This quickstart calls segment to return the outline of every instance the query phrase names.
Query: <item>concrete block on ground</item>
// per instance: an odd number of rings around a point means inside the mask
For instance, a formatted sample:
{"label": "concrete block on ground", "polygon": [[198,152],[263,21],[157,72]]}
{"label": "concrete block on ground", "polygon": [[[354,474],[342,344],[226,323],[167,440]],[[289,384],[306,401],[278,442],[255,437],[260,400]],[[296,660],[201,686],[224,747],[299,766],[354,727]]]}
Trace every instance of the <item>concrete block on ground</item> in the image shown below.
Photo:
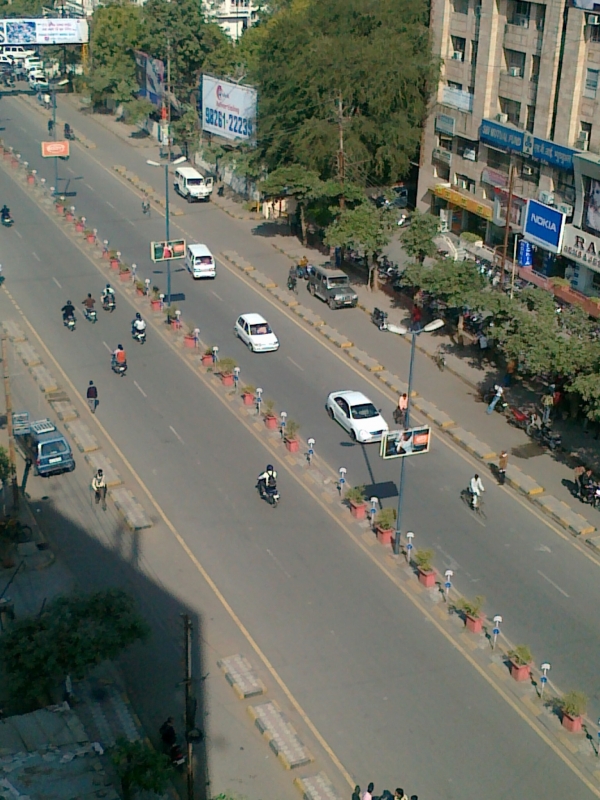
{"label": "concrete block on ground", "polygon": [[372,358],[365,352],[356,347],[349,347],[346,351],[351,358],[370,372],[379,372],[384,370],[383,366],[379,364],[376,360]]}
{"label": "concrete block on ground", "polygon": [[131,492],[123,486],[119,486],[109,490],[108,494],[117,509],[123,517],[128,528],[133,531],[140,530],[152,527],[152,523],[146,514],[142,506]]}
{"label": "concrete block on ground", "polygon": [[223,672],[228,682],[232,687],[240,699],[244,699],[266,693],[266,688],[253,669],[249,661],[242,654],[237,654],[225,658],[217,662],[219,667]]}
{"label": "concrete block on ground", "polygon": [[30,368],[30,372],[37,383],[41,391],[45,393],[53,392],[58,389],[58,383],[46,367],[42,365],[38,365]]}
{"label": "concrete block on ground", "polygon": [[470,453],[483,460],[493,459],[496,455],[495,451],[488,445],[480,441],[472,434],[460,427],[448,428],[448,432],[453,439],[466,449]]}
{"label": "concrete block on ground", "polygon": [[412,401],[413,406],[442,429],[454,427],[456,423],[444,412],[439,409],[436,405],[427,401],[420,397],[416,397]]}
{"label": "concrete block on ground", "polygon": [[222,251],[222,255],[228,260],[235,265],[236,265],[238,260],[239,260],[239,254],[235,251],[228,250],[226,251]]}
{"label": "concrete block on ground", "polygon": [[298,305],[298,302],[294,294],[288,291],[276,287],[269,289],[270,294],[277,298],[281,303],[289,307],[292,307]]}
{"label": "concrete block on ground", "polygon": [[527,495],[540,495],[544,492],[544,488],[538,484],[534,479],[524,473],[517,467],[509,463],[506,472],[506,480],[509,485]]}
{"label": "concrete block on ground", "polygon": [[61,421],[68,421],[76,419],[79,415],[76,409],[70,401],[62,400],[51,400],[50,404]]}
{"label": "concrete block on ground", "polygon": [[320,333],[337,346],[344,349],[349,349],[353,347],[353,343],[348,340],[346,336],[341,334],[335,329],[326,324],[319,327],[319,333]]}
{"label": "concrete block on ground", "polygon": [[248,707],[248,711],[253,718],[258,729],[268,741],[270,746],[286,769],[291,769],[299,767],[311,762],[314,758],[300,740],[295,730],[287,721],[274,702],[270,702],[255,706]]}
{"label": "concrete block on ground", "polygon": [[575,535],[582,535],[593,533],[595,528],[591,523],[582,516],[574,511],[565,503],[550,495],[540,495],[533,497],[533,500],[541,509],[565,528]]}
{"label": "concrete block on ground", "polygon": [[[389,387],[393,391],[399,395],[401,394],[408,393],[408,384],[406,383],[396,376],[392,376],[392,378],[389,382],[385,381]],[[379,372],[376,377],[381,379],[381,375],[386,373]],[[415,393],[413,390],[412,396],[415,397]]]}
{"label": "concrete block on ground", "polygon": [[294,779],[294,784],[301,792],[304,800],[340,800],[340,797],[323,771],[315,775],[303,777],[298,777]]}
{"label": "concrete block on ground", "polygon": [[98,469],[102,469],[107,487],[117,486],[123,483],[122,479],[110,460],[105,454],[100,451],[95,451],[86,454],[85,458],[91,468],[92,476]]}
{"label": "concrete block on ground", "polygon": [[299,304],[299,305],[294,307],[294,312],[312,326],[317,327],[321,326],[325,324],[323,320],[315,314],[309,309]]}
{"label": "concrete block on ground", "polygon": [[591,536],[586,539],[586,544],[593,550],[598,554],[600,554],[600,536]]}
{"label": "concrete block on ground", "polygon": [[6,320],[2,323],[5,331],[10,341],[15,342],[21,342],[25,341],[27,337],[18,323],[12,320]]}
{"label": "concrete block on ground", "polygon": [[252,279],[264,288],[269,289],[276,288],[277,284],[270,278],[257,270],[254,270],[252,274]]}
{"label": "concrete block on ground", "polygon": [[27,341],[16,343],[15,350],[26,366],[31,367],[36,366],[42,363],[42,359],[34,348]]}
{"label": "concrete block on ground", "polygon": [[97,441],[86,424],[82,420],[78,420],[67,422],[65,427],[73,439],[76,445],[81,452],[91,452],[99,449],[99,445]]}

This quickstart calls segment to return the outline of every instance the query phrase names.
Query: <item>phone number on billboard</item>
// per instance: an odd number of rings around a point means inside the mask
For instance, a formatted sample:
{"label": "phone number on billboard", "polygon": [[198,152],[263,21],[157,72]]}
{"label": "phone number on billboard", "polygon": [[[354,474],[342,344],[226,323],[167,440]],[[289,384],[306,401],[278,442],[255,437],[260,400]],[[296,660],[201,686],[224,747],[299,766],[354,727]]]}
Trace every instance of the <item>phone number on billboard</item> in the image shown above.
{"label": "phone number on billboard", "polygon": [[253,136],[253,120],[242,117],[210,108],[205,108],[205,119],[207,124],[216,127],[244,136]]}

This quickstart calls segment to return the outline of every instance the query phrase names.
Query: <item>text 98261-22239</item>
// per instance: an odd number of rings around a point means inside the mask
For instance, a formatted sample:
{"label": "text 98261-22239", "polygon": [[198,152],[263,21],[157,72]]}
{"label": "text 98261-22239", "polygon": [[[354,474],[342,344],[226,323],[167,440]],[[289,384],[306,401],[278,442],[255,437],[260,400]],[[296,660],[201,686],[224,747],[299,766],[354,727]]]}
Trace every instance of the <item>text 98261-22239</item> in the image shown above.
{"label": "text 98261-22239", "polygon": [[205,119],[207,124],[227,131],[231,134],[236,134],[242,137],[252,137],[253,133],[253,121],[237,115],[207,107],[205,110]]}

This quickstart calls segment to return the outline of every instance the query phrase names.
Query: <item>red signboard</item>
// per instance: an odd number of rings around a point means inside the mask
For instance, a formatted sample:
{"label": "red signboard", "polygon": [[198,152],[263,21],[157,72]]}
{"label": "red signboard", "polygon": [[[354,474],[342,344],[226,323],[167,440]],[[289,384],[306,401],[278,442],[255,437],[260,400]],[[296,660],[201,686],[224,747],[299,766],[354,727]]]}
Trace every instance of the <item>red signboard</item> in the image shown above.
{"label": "red signboard", "polygon": [[69,144],[69,140],[60,140],[58,141],[47,141],[41,143],[42,157],[67,157],[70,155]]}

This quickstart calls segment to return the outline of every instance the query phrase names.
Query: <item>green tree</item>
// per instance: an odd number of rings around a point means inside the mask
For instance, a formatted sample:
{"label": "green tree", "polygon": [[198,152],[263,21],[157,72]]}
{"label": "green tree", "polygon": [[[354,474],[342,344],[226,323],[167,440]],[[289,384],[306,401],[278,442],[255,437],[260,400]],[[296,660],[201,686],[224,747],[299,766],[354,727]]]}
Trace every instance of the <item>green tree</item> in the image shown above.
{"label": "green tree", "polygon": [[42,0],[0,0],[0,11],[2,17],[20,18],[18,17],[31,18],[42,17],[44,4]]}
{"label": "green tree", "polygon": [[424,0],[405,0],[399,14],[397,0],[297,0],[286,4],[267,21],[257,66],[250,63],[250,75],[259,85],[258,149],[270,170],[296,161],[326,179],[336,175],[341,123],[343,134],[347,178],[357,183],[391,183],[406,174],[418,147],[429,94],[437,75],[437,67],[430,54],[428,22],[430,9]]}
{"label": "green tree", "polygon": [[182,146],[184,153],[189,157],[190,150],[193,151],[199,140],[199,133],[198,116],[195,108],[187,105],[181,117],[173,122],[171,126],[173,133],[174,141]]}
{"label": "green tree", "polygon": [[14,473],[13,465],[11,464],[8,452],[4,447],[0,446],[0,481],[4,488]]}
{"label": "green tree", "polygon": [[273,171],[259,186],[261,192],[268,197],[275,198],[294,197],[297,201],[300,215],[302,238],[303,243],[306,244],[306,235],[307,231],[306,220],[306,203],[323,195],[325,186],[316,173],[297,165],[287,167],[282,167]]}
{"label": "green tree", "polygon": [[169,759],[165,754],[157,752],[143,741],[130,741],[120,738],[111,752],[111,758],[119,776],[124,800],[131,800],[137,791],[150,791],[161,795],[167,788],[172,769]]}
{"label": "green tree", "polygon": [[97,664],[107,659],[115,658],[123,649],[137,641],[145,639],[149,634],[149,628],[136,611],[133,598],[121,590],[111,589],[88,595],[71,595],[59,597],[45,607],[41,615],[20,619],[0,639],[0,656],[11,692],[17,701],[30,708],[50,703],[53,690],[69,675],[80,680]]}
{"label": "green tree", "polygon": [[109,97],[118,103],[126,103],[134,98],[139,89],[136,77],[134,50],[138,48],[142,32],[141,8],[137,5],[112,2],[107,5],[98,7],[94,13],[91,34],[91,48],[93,55],[92,67],[87,79],[93,105],[105,104]]}
{"label": "green tree", "polygon": [[439,219],[428,213],[423,213],[415,211],[412,216],[410,225],[401,231],[401,238],[404,249],[410,257],[415,259],[422,264],[426,257],[433,257],[436,253],[436,246],[433,240],[439,232]]}
{"label": "green tree", "polygon": [[[409,264],[400,277],[400,282],[407,286],[415,286],[429,292],[452,307],[471,305],[479,299],[479,294],[485,285],[485,281],[476,264],[471,261],[453,261],[449,259],[437,259],[432,265],[426,266],[422,263]],[[486,298],[480,298],[484,303]]]}
{"label": "green tree", "polygon": [[330,246],[356,249],[364,255],[368,270],[367,287],[377,289],[376,275],[377,257],[391,239],[394,223],[392,215],[387,211],[377,209],[372,203],[364,203],[354,208],[342,211],[334,222],[327,230],[325,236],[325,243]]}

